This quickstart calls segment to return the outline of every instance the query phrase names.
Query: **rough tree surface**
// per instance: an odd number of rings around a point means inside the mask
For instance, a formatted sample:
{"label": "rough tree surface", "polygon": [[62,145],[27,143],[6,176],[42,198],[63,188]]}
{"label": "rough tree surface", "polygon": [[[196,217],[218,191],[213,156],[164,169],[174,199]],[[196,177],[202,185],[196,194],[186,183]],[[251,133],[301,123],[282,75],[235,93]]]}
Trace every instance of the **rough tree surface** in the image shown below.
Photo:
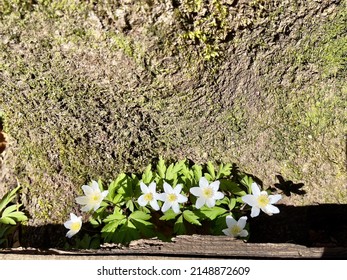
{"label": "rough tree surface", "polygon": [[18,180],[23,187],[21,199],[30,215],[30,224],[63,223],[71,211],[77,211],[73,198],[81,193],[80,186],[91,180],[100,178],[107,182],[121,172],[141,172],[146,165],[157,160],[161,156],[168,161],[187,158],[197,163],[214,162],[234,162],[241,170],[258,177],[266,188],[277,183],[276,175],[281,175],[286,180],[304,184],[305,196],[293,195],[283,202],[294,205],[347,202],[346,169],[346,103],[347,12],[346,1],[232,0],[203,0],[46,1],[0,0],[0,119],[7,136],[7,148],[1,155],[0,194],[16,186]]}

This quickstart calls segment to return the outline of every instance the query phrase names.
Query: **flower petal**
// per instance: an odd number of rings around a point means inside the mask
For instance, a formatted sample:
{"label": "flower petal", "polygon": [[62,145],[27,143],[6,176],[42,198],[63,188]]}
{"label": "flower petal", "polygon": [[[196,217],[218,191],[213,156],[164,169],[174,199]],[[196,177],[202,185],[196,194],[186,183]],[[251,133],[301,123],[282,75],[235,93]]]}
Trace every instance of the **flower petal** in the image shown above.
{"label": "flower petal", "polygon": [[252,207],[257,205],[257,203],[256,199],[254,195],[248,195],[250,194],[242,196],[242,201],[251,206],[252,206]]}
{"label": "flower petal", "polygon": [[276,206],[269,204],[265,207],[264,212],[271,215],[272,214],[278,214],[280,211]]}
{"label": "flower petal", "polygon": [[106,190],[102,192],[101,195],[101,200],[102,200],[108,195],[109,191],[107,190]]}
{"label": "flower petal", "polygon": [[227,216],[226,219],[226,223],[228,227],[229,228],[230,228],[237,224],[236,220],[231,216]]}
{"label": "flower petal", "polygon": [[275,194],[277,195],[269,195],[270,204],[273,204],[278,202],[282,197],[280,194]]}
{"label": "flower petal", "polygon": [[240,237],[247,237],[248,235],[248,231],[246,230],[242,230],[239,234]]}
{"label": "flower petal", "polygon": [[209,182],[208,181],[205,177],[201,177],[199,181],[199,186],[202,188],[208,187],[209,186]]}
{"label": "flower petal", "polygon": [[253,182],[251,186],[252,192],[253,195],[258,196],[259,196],[261,191],[259,185],[258,187],[257,183]]}
{"label": "flower petal", "polygon": [[199,209],[204,205],[206,201],[205,198],[202,197],[198,197],[197,201],[196,199],[196,203],[195,207],[198,209]]}
{"label": "flower petal", "polygon": [[144,197],[146,196],[144,195],[142,195],[138,198],[137,202],[138,202],[140,206],[146,206],[148,202],[149,201],[146,201]]}
{"label": "flower petal", "polygon": [[177,202],[179,203],[183,203],[187,202],[188,198],[185,196],[181,194],[178,194],[177,197]]}
{"label": "flower petal", "polygon": [[93,210],[96,211],[100,206],[101,202],[99,203],[97,203],[92,206]]}
{"label": "flower petal", "polygon": [[100,192],[99,184],[95,181],[93,180],[92,179],[91,188],[94,192],[95,191]]}
{"label": "flower petal", "polygon": [[155,192],[156,194],[156,183],[155,182],[151,182],[148,187],[149,191],[154,194]]}
{"label": "flower petal", "polygon": [[148,193],[148,191],[149,191],[147,186],[142,182],[140,182],[140,186],[142,193]]}
{"label": "flower petal", "polygon": [[171,203],[167,201],[165,201],[163,205],[161,210],[163,213],[167,211],[171,206]]}
{"label": "flower petal", "polygon": [[173,203],[171,207],[173,211],[177,214],[181,211],[179,209],[179,205],[176,201],[175,203]]}
{"label": "flower petal", "polygon": [[78,204],[83,205],[85,205],[89,203],[89,198],[86,196],[81,196],[76,198],[75,199],[75,200]]}
{"label": "flower petal", "polygon": [[73,223],[74,222],[70,220],[66,222],[65,221],[64,226],[65,228],[70,229]]}
{"label": "flower petal", "polygon": [[87,205],[89,204],[86,205],[83,207],[81,209],[82,212],[89,212],[93,207],[93,205]]}
{"label": "flower petal", "polygon": [[70,230],[66,233],[66,237],[70,238],[78,232]]}
{"label": "flower petal", "polygon": [[79,217],[77,217],[74,213],[70,213],[70,217],[71,221],[75,221],[79,219]]}
{"label": "flower petal", "polygon": [[227,236],[229,236],[233,237],[233,234],[232,236],[231,232],[229,228],[225,229],[223,229],[222,232]]}
{"label": "flower petal", "polygon": [[172,187],[168,183],[164,182],[163,186],[164,188],[164,192],[167,193],[172,193],[173,191]]}
{"label": "flower petal", "polygon": [[216,192],[213,197],[213,198],[217,200],[220,199],[224,198],[224,194],[221,192]]}
{"label": "flower petal", "polygon": [[241,216],[237,223],[237,224],[240,229],[244,229],[244,228],[246,225],[247,217],[245,216]]}
{"label": "flower petal", "polygon": [[206,200],[206,205],[210,208],[214,207],[215,205],[215,199],[211,198],[207,199]]}
{"label": "flower petal", "polygon": [[173,191],[175,191],[173,192],[177,195],[181,193],[180,192],[182,191],[182,186],[183,185],[180,184],[176,185],[176,186]]}
{"label": "flower petal", "polygon": [[215,181],[211,183],[210,186],[214,191],[218,191],[220,185],[220,181]]}
{"label": "flower petal", "polygon": [[160,208],[157,201],[155,200],[151,200],[150,203],[151,207],[155,210],[158,211]]}
{"label": "flower petal", "polygon": [[88,185],[84,185],[81,187],[83,191],[86,196],[91,195],[93,193],[93,189],[89,186]]}
{"label": "flower petal", "polygon": [[193,187],[191,188],[190,189],[190,193],[191,193],[195,196],[197,197],[202,196],[202,188],[198,187]]}
{"label": "flower petal", "polygon": [[167,194],[165,193],[159,193],[161,194],[157,194],[156,196],[158,200],[165,201],[166,200]]}
{"label": "flower petal", "polygon": [[252,218],[258,216],[260,212],[260,208],[253,206],[251,210],[251,215],[250,215]]}

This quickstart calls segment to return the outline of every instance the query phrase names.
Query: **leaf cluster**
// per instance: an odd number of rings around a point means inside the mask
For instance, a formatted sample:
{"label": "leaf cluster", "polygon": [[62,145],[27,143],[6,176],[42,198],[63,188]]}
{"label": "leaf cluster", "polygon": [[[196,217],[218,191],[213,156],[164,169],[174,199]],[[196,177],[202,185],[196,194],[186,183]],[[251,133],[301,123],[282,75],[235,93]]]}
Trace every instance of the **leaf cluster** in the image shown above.
{"label": "leaf cluster", "polygon": [[13,233],[17,225],[25,221],[28,219],[24,212],[18,210],[23,204],[16,204],[12,202],[16,197],[17,192],[22,188],[19,186],[14,189],[5,194],[5,195],[0,201],[0,246],[8,247],[9,243],[8,239],[11,233]]}
{"label": "leaf cluster", "polygon": [[[148,165],[142,174],[129,174],[121,173],[113,180],[108,183],[108,194],[102,203],[100,208],[89,217],[89,221],[94,230],[100,233],[100,243],[116,243],[127,244],[131,241],[141,238],[157,237],[168,242],[173,236],[184,234],[212,234],[217,235],[222,234],[222,230],[226,228],[225,217],[231,214],[237,218],[245,213],[241,197],[251,192],[252,178],[233,169],[231,164],[221,164],[216,166],[210,162],[204,165],[192,164],[186,159],[168,164],[161,158],[155,166]],[[167,212],[155,211],[148,205],[144,207],[139,205],[137,201],[141,194],[140,182],[148,185],[152,182],[156,182],[157,192],[163,192],[163,185],[165,181],[173,187],[179,184],[183,185],[182,194],[188,197],[188,201],[180,206],[180,213],[176,214],[171,208]],[[195,208],[196,197],[189,192],[190,188],[199,186],[199,181],[203,176],[210,182],[219,180],[220,184],[219,190],[224,194],[224,198],[216,201],[216,205],[211,208],[204,206],[199,209]],[[99,180],[99,187],[104,190],[103,183]],[[163,202],[158,201],[160,208]]]}

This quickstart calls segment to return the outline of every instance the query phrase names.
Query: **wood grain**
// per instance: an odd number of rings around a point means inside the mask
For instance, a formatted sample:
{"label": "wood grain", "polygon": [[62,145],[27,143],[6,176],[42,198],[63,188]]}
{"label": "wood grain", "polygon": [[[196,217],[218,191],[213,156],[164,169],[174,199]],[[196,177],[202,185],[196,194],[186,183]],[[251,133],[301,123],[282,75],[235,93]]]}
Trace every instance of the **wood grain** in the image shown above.
{"label": "wood grain", "polygon": [[198,235],[180,236],[176,238],[171,242],[165,242],[155,239],[132,241],[128,247],[114,244],[105,244],[100,250],[85,250],[67,251],[55,249],[42,250],[36,249],[25,249],[21,248],[4,250],[0,250],[1,254],[12,254],[25,255],[29,254],[36,258],[42,255],[55,255],[64,256],[67,258],[88,257],[92,259],[109,257],[112,258],[136,258],[140,257],[144,259],[173,258],[208,258],[261,259],[321,259],[347,259],[347,248],[341,247],[323,248],[325,247],[308,247],[300,245],[281,243],[277,244],[273,243],[248,243],[228,237],[221,236]]}

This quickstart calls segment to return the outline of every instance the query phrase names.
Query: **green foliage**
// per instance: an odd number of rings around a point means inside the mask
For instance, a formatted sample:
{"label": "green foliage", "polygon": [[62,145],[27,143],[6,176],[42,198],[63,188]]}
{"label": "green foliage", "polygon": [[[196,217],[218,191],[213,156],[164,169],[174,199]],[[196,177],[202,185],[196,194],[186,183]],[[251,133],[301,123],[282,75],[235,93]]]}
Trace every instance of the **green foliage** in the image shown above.
{"label": "green foliage", "polygon": [[21,187],[19,186],[8,193],[0,200],[0,246],[7,247],[9,244],[8,240],[8,236],[16,229],[16,225],[20,224],[28,219],[24,212],[18,210],[23,204],[13,204],[13,201]]}
{"label": "green foliage", "polygon": [[217,58],[221,56],[222,50],[221,46],[224,41],[227,34],[230,30],[230,26],[228,26],[228,22],[229,10],[227,5],[218,0],[204,2],[199,0],[200,1],[184,1],[183,2],[180,8],[180,17],[189,22],[193,19],[193,24],[187,26],[188,31],[182,34],[181,37],[188,42],[197,46],[204,60],[209,61]]}
{"label": "green foliage", "polygon": [[[232,215],[238,217],[242,216],[247,211],[241,197],[251,192],[252,178],[236,170],[232,170],[232,165],[222,163],[216,167],[211,161],[205,165],[191,164],[186,160],[166,164],[161,157],[156,166],[148,165],[142,174],[129,174],[121,173],[112,181],[108,185],[108,195],[99,208],[92,215],[89,220],[92,227],[100,233],[98,241],[102,242],[127,244],[131,241],[141,238],[157,237],[166,241],[177,235],[196,233],[222,234],[222,230],[226,228],[225,216]],[[187,197],[188,201],[180,204],[180,211],[175,213],[171,208],[164,212],[154,210],[149,203],[142,207],[137,200],[143,194],[140,187],[140,181],[147,185],[155,183],[157,193],[164,193],[164,182],[169,183],[174,189],[179,183],[182,187],[181,195]],[[204,205],[198,209],[195,204],[198,199],[190,193],[190,188],[199,186],[199,181],[204,176],[210,183],[219,181],[219,191],[225,194],[223,198],[215,201],[215,206],[211,207]],[[83,248],[93,240],[84,237],[75,245],[79,248]],[[159,207],[163,206],[163,202],[158,200]],[[102,182],[98,181],[101,189]],[[93,244],[97,244],[95,240]]]}
{"label": "green foliage", "polygon": [[75,238],[73,243],[71,244],[67,243],[64,245],[64,249],[66,250],[73,249],[96,249],[100,248],[100,236],[97,234],[92,235],[92,236],[88,234],[84,234],[82,238]]}

